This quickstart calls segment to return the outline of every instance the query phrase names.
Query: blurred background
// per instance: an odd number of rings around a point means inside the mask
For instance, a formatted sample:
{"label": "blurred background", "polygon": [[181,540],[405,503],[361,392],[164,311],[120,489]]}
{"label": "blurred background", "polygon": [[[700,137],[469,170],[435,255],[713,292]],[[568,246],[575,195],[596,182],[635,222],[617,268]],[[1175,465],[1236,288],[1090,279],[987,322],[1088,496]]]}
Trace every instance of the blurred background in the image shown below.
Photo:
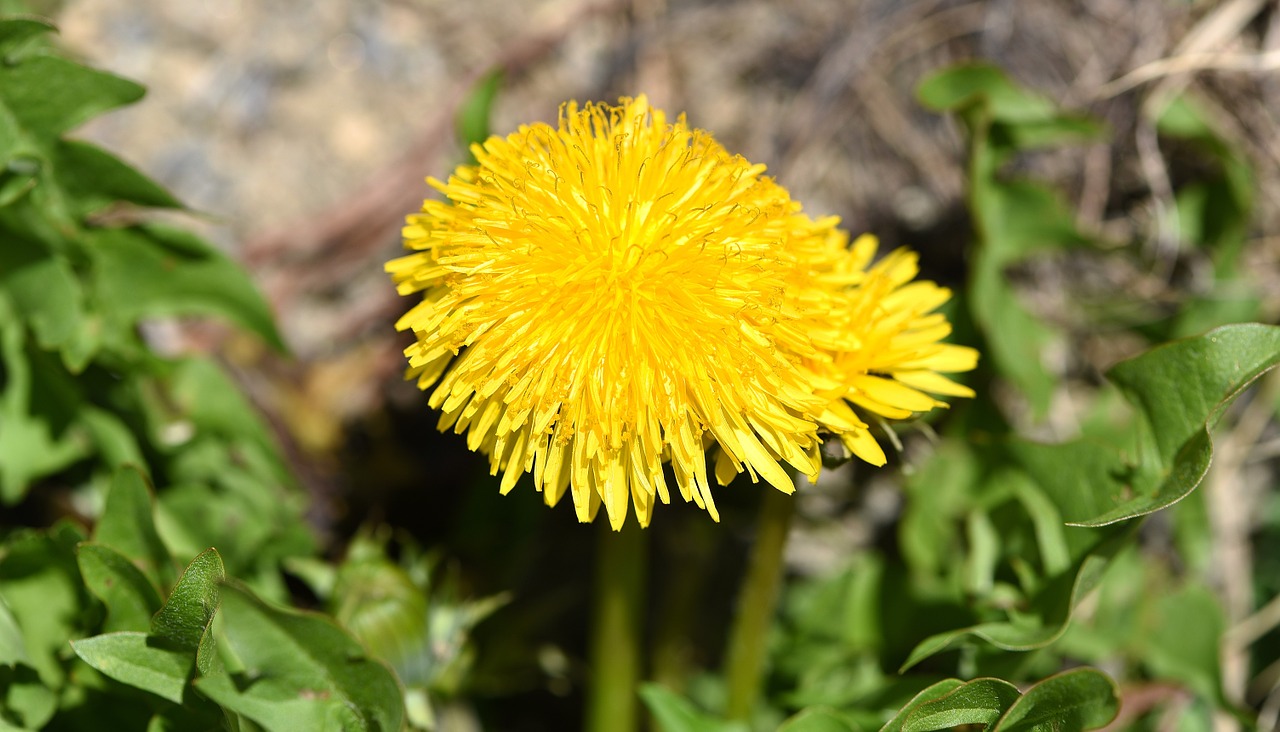
{"label": "blurred background", "polygon": [[[1073,390],[1096,384],[1106,367],[1147,347],[1132,331],[1133,320],[1159,319],[1212,285],[1211,257],[1168,234],[1167,211],[1182,182],[1199,174],[1197,158],[1159,138],[1144,105],[1192,88],[1222,135],[1251,162],[1256,194],[1242,272],[1268,323],[1280,316],[1280,12],[1266,0],[1191,2],[1183,0],[634,0],[509,2],[505,0],[128,1],[70,0],[37,3],[61,28],[61,43],[88,63],[146,84],[146,101],[96,120],[78,133],[118,152],[200,212],[194,226],[246,264],[272,304],[292,354],[275,355],[253,338],[215,325],[156,324],[148,336],[164,348],[217,353],[268,417],[312,503],[310,519],[335,557],[360,525],[389,522],[445,557],[464,596],[510,593],[511,602],[478,631],[477,698],[500,699],[484,712],[489,728],[554,729],[578,713],[592,531],[575,523],[568,505],[547,511],[527,484],[502,499],[479,456],[467,453],[461,436],[438,434],[424,395],[401,380],[405,339],[392,324],[410,302],[397,297],[381,266],[400,251],[398,227],[429,192],[424,176],[443,177],[464,158],[455,128],[458,108],[487,73],[503,73],[490,124],[497,135],[534,120],[554,121],[559,103],[646,93],[658,105],[713,133],[730,150],[767,167],[811,215],[839,214],[848,230],[920,250],[925,276],[958,288],[966,281],[971,224],[966,203],[965,136],[954,119],[922,108],[914,89],[929,73],[963,60],[985,59],[1062,107],[1104,121],[1108,134],[1090,143],[1017,157],[1015,171],[1053,184],[1097,247],[1022,262],[1005,272],[1029,310],[1065,335],[1043,354],[1044,367],[1060,384],[1044,417],[996,382],[992,391],[1004,414],[1025,433],[1059,439],[1073,434]],[[749,534],[757,489],[737,484],[726,489],[721,527],[686,505],[663,506],[654,522],[654,576],[695,556],[706,569],[655,600],[650,617],[685,618],[691,664],[712,667]],[[820,575],[867,545],[894,552],[891,529],[902,504],[891,473],[845,467],[802,496],[800,519],[788,553],[793,572]],[[1122,327],[1099,328],[1096,310],[1119,293],[1138,305]],[[892,461],[911,471],[913,434]],[[485,643],[485,628],[502,624],[501,643]]]}

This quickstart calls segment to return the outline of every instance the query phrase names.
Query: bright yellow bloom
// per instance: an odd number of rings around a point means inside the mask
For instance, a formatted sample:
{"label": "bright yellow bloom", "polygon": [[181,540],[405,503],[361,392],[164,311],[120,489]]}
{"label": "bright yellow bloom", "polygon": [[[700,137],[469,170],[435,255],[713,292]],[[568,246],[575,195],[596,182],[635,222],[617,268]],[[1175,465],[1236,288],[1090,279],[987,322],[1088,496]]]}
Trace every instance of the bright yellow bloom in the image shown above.
{"label": "bright yellow bloom", "polygon": [[706,451],[717,451],[714,474],[722,485],[743,471],[790,494],[794,485],[783,464],[816,478],[820,430],[837,433],[860,458],[883,465],[884,455],[846,401],[894,419],[941,404],[919,391],[965,396],[969,391],[936,374],[972,369],[977,353],[937,342],[949,329],[941,315],[929,315],[950,293],[930,283],[908,283],[915,275],[914,255],[897,251],[868,269],[876,244],[866,237],[850,248],[834,217],[813,221],[763,169],[725,151],[708,133],[688,127],[683,117],[672,123],[641,96],[616,106],[566,104],[557,127],[537,123],[472,148],[478,163],[459,167],[447,182],[428,180],[448,201],[428,200],[403,230],[412,253],[387,264],[401,294],[424,293],[396,327],[415,331],[408,374],[424,389],[436,385],[428,403],[443,411],[439,427],[467,433],[468,447],[486,453],[505,494],[526,471],[551,506],[569,489],[580,521],[592,520],[602,502],[613,528],[620,528],[631,504],[641,524],[648,525],[655,502],[671,500],[663,465],[669,461],[679,493],[718,518],[706,469]]}
{"label": "bright yellow bloom", "polygon": [[950,291],[929,281],[913,281],[918,271],[916,253],[903,249],[895,250],[867,270],[878,244],[874,237],[863,235],[853,245],[847,265],[862,274],[855,286],[844,288],[831,325],[853,340],[851,345],[828,346],[822,360],[805,359],[804,364],[814,375],[815,382],[835,382],[835,387],[820,391],[831,399],[827,412],[817,420],[825,428],[840,435],[842,442],[858,457],[878,467],[887,461],[882,449],[849,405],[893,420],[947,406],[924,393],[971,398],[974,392],[940,374],[973,370],[979,354],[971,348],[941,342],[952,330],[944,315],[931,312],[950,299]]}

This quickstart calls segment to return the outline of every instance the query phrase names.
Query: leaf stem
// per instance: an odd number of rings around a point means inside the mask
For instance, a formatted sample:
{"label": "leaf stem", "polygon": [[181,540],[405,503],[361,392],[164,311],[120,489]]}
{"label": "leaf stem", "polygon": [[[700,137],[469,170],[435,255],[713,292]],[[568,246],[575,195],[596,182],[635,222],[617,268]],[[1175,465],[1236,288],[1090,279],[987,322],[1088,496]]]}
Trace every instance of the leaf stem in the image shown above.
{"label": "leaf stem", "polygon": [[725,675],[728,687],[726,713],[730,720],[748,721],[755,707],[761,691],[769,631],[775,610],[783,573],[783,553],[795,506],[794,497],[773,489],[765,489],[760,508],[757,534],[738,600],[738,607],[730,633],[726,657]]}
{"label": "leaf stem", "polygon": [[590,732],[636,732],[639,725],[639,698],[637,693],[641,672],[641,644],[642,620],[645,608],[645,580],[648,543],[646,535],[635,520],[628,520],[619,532],[613,532],[607,520],[596,521],[598,526],[595,595],[589,653],[589,662],[592,675],[587,691],[586,730]]}

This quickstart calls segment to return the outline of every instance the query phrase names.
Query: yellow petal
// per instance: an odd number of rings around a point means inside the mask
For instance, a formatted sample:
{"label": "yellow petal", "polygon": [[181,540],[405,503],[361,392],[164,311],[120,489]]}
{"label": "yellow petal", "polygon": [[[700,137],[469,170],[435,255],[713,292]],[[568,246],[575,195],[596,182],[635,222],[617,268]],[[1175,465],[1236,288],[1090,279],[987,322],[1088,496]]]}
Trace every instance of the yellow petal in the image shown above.
{"label": "yellow petal", "polygon": [[920,371],[894,371],[894,378],[904,384],[926,392],[958,397],[973,397],[974,393],[972,389],[957,383],[932,371],[918,370]]}

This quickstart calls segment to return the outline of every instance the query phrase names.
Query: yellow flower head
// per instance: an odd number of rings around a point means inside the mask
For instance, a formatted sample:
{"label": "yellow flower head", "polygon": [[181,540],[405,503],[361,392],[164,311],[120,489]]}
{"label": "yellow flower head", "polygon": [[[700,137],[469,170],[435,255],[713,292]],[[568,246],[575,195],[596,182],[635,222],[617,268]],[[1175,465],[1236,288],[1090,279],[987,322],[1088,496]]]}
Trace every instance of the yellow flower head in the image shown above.
{"label": "yellow flower head", "polygon": [[914,283],[914,255],[898,251],[868,270],[875,242],[864,238],[851,249],[835,217],[814,221],[758,166],[730,154],[705,132],[689,128],[683,117],[672,123],[642,97],[612,105],[564,105],[557,127],[538,123],[472,147],[478,163],[459,167],[447,182],[428,180],[448,201],[428,200],[403,230],[410,254],[387,264],[401,294],[424,293],[396,327],[415,331],[408,374],[424,389],[436,385],[428,403],[442,411],[440,428],[466,432],[469,448],[485,452],[506,493],[526,471],[551,506],[569,489],[580,521],[592,520],[602,502],[613,528],[620,528],[632,504],[642,525],[648,525],[655,500],[670,501],[663,465],[669,461],[679,493],[717,517],[706,467],[706,451],[716,449],[715,476],[722,485],[743,471],[789,493],[794,485],[782,463],[814,478],[819,470],[819,430],[836,433],[862,458],[883,464],[883,453],[845,400],[892,418],[940,404],[915,389],[944,394],[968,393],[935,372],[972,369],[976,353],[936,342],[948,332],[943,316],[927,314],[949,295],[931,283]]}

